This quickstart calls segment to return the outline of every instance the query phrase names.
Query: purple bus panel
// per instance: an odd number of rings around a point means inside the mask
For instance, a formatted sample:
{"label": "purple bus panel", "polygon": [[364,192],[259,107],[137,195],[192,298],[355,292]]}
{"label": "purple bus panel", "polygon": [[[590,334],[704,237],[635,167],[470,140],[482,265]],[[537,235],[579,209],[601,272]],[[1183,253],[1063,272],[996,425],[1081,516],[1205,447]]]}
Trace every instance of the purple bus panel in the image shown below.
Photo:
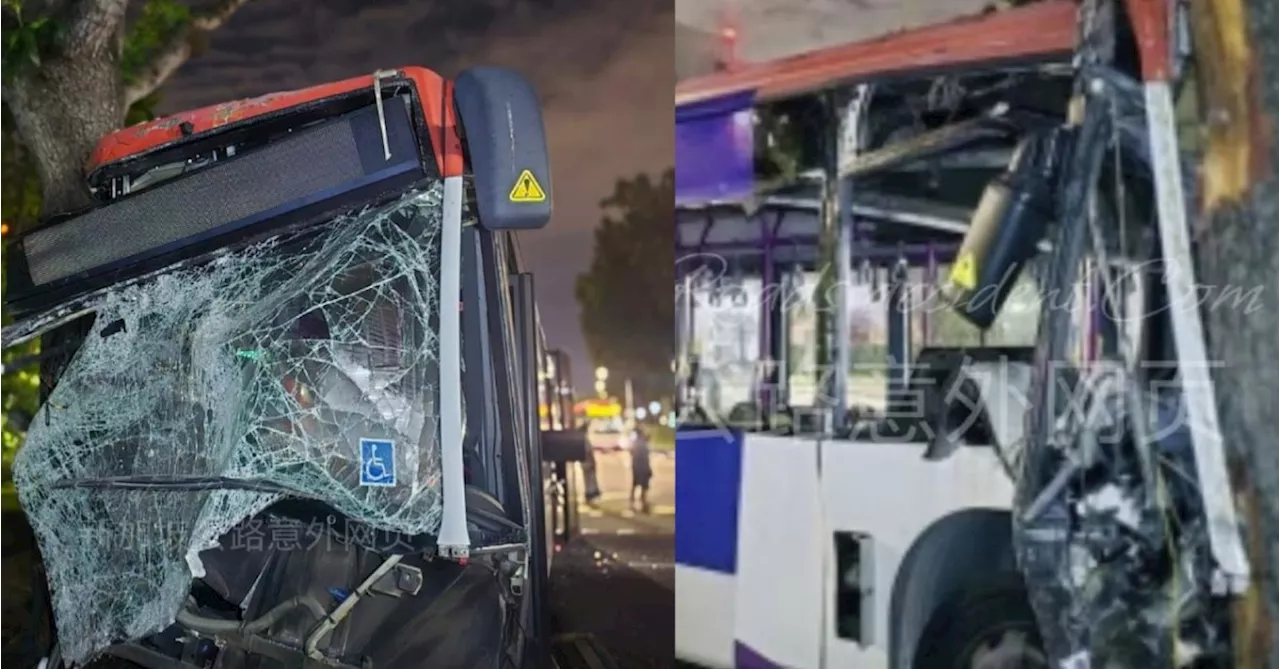
{"label": "purple bus panel", "polygon": [[676,111],[675,146],[676,157],[675,176],[677,205],[740,200],[752,196],[755,187],[754,164],[754,143],[752,114],[753,94],[746,93],[680,106]]}

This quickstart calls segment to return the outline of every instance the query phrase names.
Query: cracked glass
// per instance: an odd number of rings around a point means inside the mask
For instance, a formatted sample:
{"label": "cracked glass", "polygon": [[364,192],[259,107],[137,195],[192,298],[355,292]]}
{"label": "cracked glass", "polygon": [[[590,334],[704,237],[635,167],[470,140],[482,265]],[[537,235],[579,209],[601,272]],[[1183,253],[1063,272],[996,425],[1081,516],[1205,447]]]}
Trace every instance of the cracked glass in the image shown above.
{"label": "cracked glass", "polygon": [[43,550],[64,657],[76,662],[117,641],[145,636],[169,626],[189,592],[192,578],[204,575],[199,552],[216,547],[219,537],[280,499],[291,496],[321,500],[343,514],[380,529],[414,535],[436,533],[442,514],[438,410],[438,291],[442,186],[438,183],[386,205],[225,253],[203,265],[172,268],[99,294],[88,306],[96,315],[93,326],[33,422],[14,466],[14,480]]}

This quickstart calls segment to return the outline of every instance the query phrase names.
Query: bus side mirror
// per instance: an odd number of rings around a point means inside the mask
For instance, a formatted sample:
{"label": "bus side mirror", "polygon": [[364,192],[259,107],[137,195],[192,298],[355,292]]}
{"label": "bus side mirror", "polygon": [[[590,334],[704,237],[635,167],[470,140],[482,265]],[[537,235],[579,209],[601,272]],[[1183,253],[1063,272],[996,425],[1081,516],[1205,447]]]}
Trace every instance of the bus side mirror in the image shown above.
{"label": "bus side mirror", "polygon": [[585,461],[590,447],[587,439],[585,430],[543,430],[541,434],[541,446],[542,458],[544,462],[578,462]]}
{"label": "bus side mirror", "polygon": [[489,230],[525,230],[542,228],[549,222],[552,212],[551,179],[543,120],[536,92],[522,75],[512,70],[495,67],[475,67],[462,72],[454,81],[454,99],[471,170],[480,224]]}

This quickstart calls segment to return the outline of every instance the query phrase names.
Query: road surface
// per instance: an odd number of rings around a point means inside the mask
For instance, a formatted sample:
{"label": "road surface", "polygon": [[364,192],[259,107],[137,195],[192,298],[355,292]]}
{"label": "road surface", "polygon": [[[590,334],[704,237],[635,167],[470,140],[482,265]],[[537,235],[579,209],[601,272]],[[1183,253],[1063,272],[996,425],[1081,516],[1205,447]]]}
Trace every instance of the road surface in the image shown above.
{"label": "road surface", "polygon": [[593,633],[613,655],[622,669],[666,669],[674,667],[674,454],[655,452],[652,461],[654,475],[650,491],[651,514],[639,514],[629,511],[630,459],[626,453],[602,453],[597,456],[597,476],[603,495],[594,507],[579,504],[582,534],[558,551],[552,572],[553,604],[559,631]]}

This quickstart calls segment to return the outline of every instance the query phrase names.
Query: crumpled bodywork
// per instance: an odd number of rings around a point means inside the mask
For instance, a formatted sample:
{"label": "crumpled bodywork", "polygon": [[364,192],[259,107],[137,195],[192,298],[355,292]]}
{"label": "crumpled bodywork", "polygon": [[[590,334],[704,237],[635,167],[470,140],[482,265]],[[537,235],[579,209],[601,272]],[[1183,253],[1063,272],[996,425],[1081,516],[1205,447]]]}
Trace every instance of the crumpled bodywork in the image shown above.
{"label": "crumpled bodywork", "polygon": [[[462,669],[498,667],[507,650],[505,634],[510,594],[489,562],[480,558],[464,566],[449,560],[428,560],[420,554],[406,555],[401,565],[422,575],[410,583],[413,589],[398,596],[373,595],[362,599],[349,617],[320,645],[326,656],[358,667],[366,660],[374,667],[446,667]],[[244,602],[243,619],[254,620],[281,602],[300,596],[324,603],[331,603],[334,584],[349,588],[373,572],[385,558],[380,554],[389,538],[376,535],[357,537],[352,526],[323,526],[316,532],[303,530],[303,541],[296,542],[297,513],[290,517],[277,516],[273,510],[266,512],[258,551],[231,531],[217,548],[204,552],[209,574],[204,580],[225,602]],[[303,647],[317,620],[305,611],[296,611],[274,624],[266,636],[274,643],[295,648]],[[297,666],[269,661],[229,642],[217,655],[214,669]],[[405,585],[400,579],[386,579],[391,583]]]}
{"label": "crumpled bodywork", "polygon": [[1224,602],[1211,587],[1213,567],[1206,538],[1191,439],[1178,387],[1168,382],[1144,393],[1118,365],[1098,364],[1076,379],[1064,369],[1051,377],[1062,397],[1052,397],[1058,424],[1047,449],[1030,449],[1015,505],[1015,546],[1049,653],[1058,660],[1085,657],[1095,666],[1229,666],[1230,647]]}
{"label": "crumpled bodywork", "polygon": [[13,470],[19,494],[41,543],[64,657],[79,661],[116,641],[141,638],[169,625],[203,568],[199,554],[242,521],[288,495],[319,499],[347,516],[377,528],[412,535],[436,532],[441,518],[437,350],[439,240],[442,187],[438,184],[390,204],[225,254],[204,265],[173,269],[96,297],[94,325],[33,422]]}

